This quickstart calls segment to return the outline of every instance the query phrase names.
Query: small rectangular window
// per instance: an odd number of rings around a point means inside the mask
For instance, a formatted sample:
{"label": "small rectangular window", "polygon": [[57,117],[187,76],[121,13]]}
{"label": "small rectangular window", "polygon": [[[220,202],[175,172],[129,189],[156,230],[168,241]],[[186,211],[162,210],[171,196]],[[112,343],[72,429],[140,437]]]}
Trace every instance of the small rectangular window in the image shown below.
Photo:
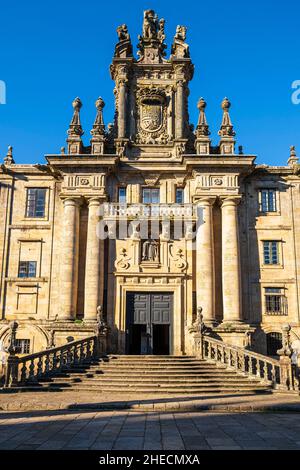
{"label": "small rectangular window", "polygon": [[183,188],[176,188],[176,203],[181,204],[185,203],[184,202],[184,192]]}
{"label": "small rectangular window", "polygon": [[274,189],[264,189],[260,190],[260,212],[275,212],[277,211],[276,204],[276,190]]}
{"label": "small rectangular window", "polygon": [[45,217],[45,209],[46,193],[46,189],[38,188],[29,188],[27,190],[26,213],[26,217],[35,218],[40,218]]}
{"label": "small rectangular window", "polygon": [[16,343],[17,352],[20,354],[29,354],[30,352],[30,340],[28,339],[16,339]]}
{"label": "small rectangular window", "polygon": [[125,187],[121,187],[119,188],[118,197],[118,202],[121,203],[126,203],[126,189]]}
{"label": "small rectangular window", "polygon": [[287,300],[284,294],[284,288],[265,288],[265,313],[268,315],[288,315],[287,308]]}
{"label": "small rectangular window", "polygon": [[36,270],[37,262],[35,261],[20,261],[19,266],[19,271],[18,276],[22,278],[36,277]]}
{"label": "small rectangular window", "polygon": [[145,204],[158,204],[160,201],[160,193],[158,188],[145,188],[143,189],[142,202]]}
{"label": "small rectangular window", "polygon": [[263,252],[264,264],[267,265],[275,265],[279,264],[279,242],[277,241],[264,241],[263,244]]}

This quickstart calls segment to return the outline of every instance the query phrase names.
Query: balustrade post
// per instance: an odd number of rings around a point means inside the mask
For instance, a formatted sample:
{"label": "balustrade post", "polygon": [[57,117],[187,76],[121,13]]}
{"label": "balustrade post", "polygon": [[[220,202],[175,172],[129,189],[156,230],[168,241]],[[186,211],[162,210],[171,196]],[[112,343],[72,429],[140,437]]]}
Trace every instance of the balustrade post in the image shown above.
{"label": "balustrade post", "polygon": [[14,387],[18,385],[18,373],[19,357],[14,355],[10,355],[9,357],[8,355],[7,363],[5,379],[5,388]]}
{"label": "balustrade post", "polygon": [[9,326],[10,328],[10,333],[9,346],[7,350],[9,354],[7,361],[5,375],[5,385],[4,383],[5,388],[17,386],[18,382],[18,371],[19,359],[16,355],[16,335],[18,327],[18,322],[12,321]]}
{"label": "balustrade post", "polygon": [[293,381],[292,366],[291,359],[289,356],[283,355],[281,356],[280,357],[280,389],[288,391],[293,389]]}

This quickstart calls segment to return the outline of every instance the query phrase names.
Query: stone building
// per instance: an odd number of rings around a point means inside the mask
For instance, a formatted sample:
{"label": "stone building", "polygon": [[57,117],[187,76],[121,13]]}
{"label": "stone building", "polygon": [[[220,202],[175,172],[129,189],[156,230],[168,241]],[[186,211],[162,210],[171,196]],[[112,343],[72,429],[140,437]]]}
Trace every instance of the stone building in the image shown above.
{"label": "stone building", "polygon": [[117,353],[192,354],[191,326],[195,319],[197,308],[201,308],[204,321],[216,336],[228,342],[244,346],[250,342],[254,350],[273,355],[280,345],[282,325],[291,324],[292,340],[300,337],[299,289],[300,223],[300,184],[298,159],[292,146],[287,167],[255,165],[255,155],[245,155],[241,147],[235,151],[235,132],[229,115],[230,101],[223,99],[219,143],[213,147],[205,112],[206,104],[203,98],[198,100],[199,118],[194,131],[189,121],[188,106],[189,82],[193,77],[193,68],[184,26],[177,27],[169,59],[166,55],[164,24],[151,9],[144,12],[142,33],[139,37],[138,58],[134,57],[131,41],[126,25],[117,28],[118,38],[110,71],[115,84],[115,121],[106,127],[103,120],[104,101],[99,97],[96,102],[96,116],[91,133],[90,145],[84,146],[80,117],[81,101],[77,97],[73,103],[73,115],[68,131],[67,146],[56,155],[46,155],[45,165],[15,164],[11,146],[0,169],[0,340],[7,341],[9,322],[15,318],[19,323],[18,340],[22,353],[33,352],[92,334],[97,328],[97,314],[101,309],[108,325],[108,351]]}

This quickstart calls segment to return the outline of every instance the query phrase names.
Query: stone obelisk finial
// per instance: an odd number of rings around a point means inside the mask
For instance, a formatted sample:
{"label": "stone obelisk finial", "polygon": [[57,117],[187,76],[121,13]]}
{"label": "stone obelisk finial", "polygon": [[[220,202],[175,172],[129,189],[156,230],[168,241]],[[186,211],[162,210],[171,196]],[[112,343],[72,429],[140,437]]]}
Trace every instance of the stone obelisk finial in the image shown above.
{"label": "stone obelisk finial", "polygon": [[69,126],[67,144],[68,142],[68,154],[78,154],[82,153],[83,144],[81,137],[84,133],[81,125],[80,116],[80,110],[82,106],[82,101],[78,97],[73,100],[72,105],[74,109],[72,119]]}
{"label": "stone obelisk finial", "polygon": [[13,152],[12,154],[13,148],[14,147],[10,146],[9,145],[6,157],[4,159],[4,165],[9,166],[12,164],[16,163],[15,162],[13,158]]}
{"label": "stone obelisk finial", "polygon": [[234,148],[235,142],[234,137],[236,134],[233,127],[230,117],[229,112],[231,105],[230,101],[225,97],[222,102],[221,106],[223,110],[223,116],[221,125],[220,129],[218,133],[221,137],[219,147],[220,145],[220,154],[234,154]]}
{"label": "stone obelisk finial", "polygon": [[291,146],[290,149],[290,155],[287,163],[288,163],[289,166],[294,166],[292,165],[298,164],[299,160],[296,154],[296,151],[295,146]]}
{"label": "stone obelisk finial", "polygon": [[206,104],[205,99],[201,97],[197,103],[197,107],[199,111],[199,115],[198,122],[195,133],[196,137],[195,145],[197,154],[210,154],[210,140],[208,136],[210,135],[209,127],[207,123],[206,114],[205,115]]}
{"label": "stone obelisk finial", "polygon": [[106,140],[105,133],[105,128],[103,116],[103,110],[105,103],[103,99],[100,96],[96,101],[95,105],[97,110],[96,117],[91,132],[92,136],[91,143],[91,154],[104,154],[104,145]]}

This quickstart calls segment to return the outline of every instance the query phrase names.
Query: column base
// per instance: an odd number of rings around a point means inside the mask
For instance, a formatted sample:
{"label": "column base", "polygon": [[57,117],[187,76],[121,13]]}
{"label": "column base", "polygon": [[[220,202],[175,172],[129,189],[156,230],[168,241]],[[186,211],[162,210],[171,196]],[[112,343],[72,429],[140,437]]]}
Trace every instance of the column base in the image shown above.
{"label": "column base", "polygon": [[212,318],[206,318],[208,319],[203,318],[203,323],[204,321],[205,326],[213,328],[218,327],[219,323],[216,319]]}

